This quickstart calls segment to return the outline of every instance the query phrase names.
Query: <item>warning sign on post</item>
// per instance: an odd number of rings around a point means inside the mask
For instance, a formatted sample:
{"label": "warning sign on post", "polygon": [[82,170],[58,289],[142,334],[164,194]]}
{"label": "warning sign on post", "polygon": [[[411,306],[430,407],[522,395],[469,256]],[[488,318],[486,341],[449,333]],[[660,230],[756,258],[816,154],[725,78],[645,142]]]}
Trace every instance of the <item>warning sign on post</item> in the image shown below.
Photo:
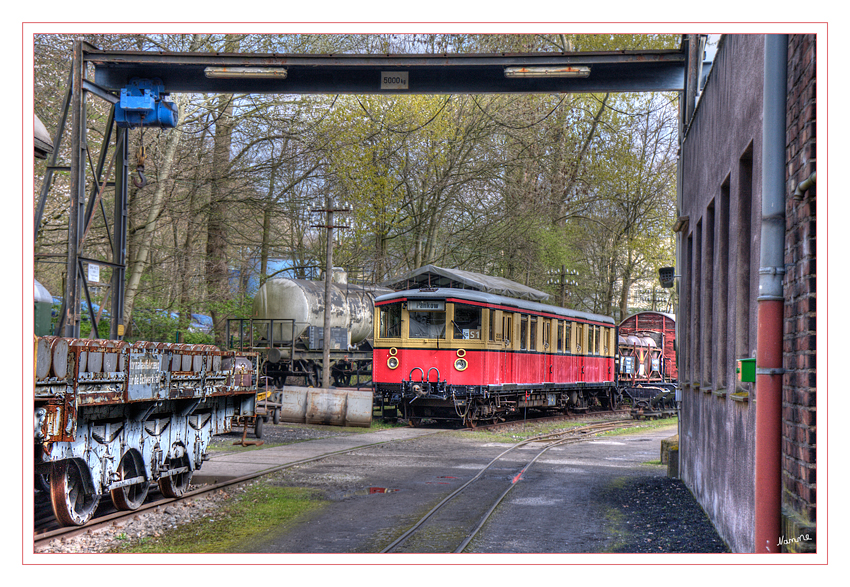
{"label": "warning sign on post", "polygon": [[87,281],[90,283],[99,283],[99,269],[100,269],[99,265],[88,263],[88,270]]}
{"label": "warning sign on post", "polygon": [[398,71],[396,72],[381,72],[381,90],[399,89],[404,90],[408,89],[408,76],[409,72],[405,71]]}

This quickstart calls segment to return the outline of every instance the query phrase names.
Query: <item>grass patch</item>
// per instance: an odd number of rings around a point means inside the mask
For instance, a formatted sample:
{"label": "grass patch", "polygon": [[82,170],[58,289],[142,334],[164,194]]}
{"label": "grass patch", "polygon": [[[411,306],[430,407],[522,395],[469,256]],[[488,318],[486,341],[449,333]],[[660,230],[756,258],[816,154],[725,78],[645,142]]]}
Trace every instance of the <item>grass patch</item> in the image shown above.
{"label": "grass patch", "polygon": [[641,465],[650,466],[665,466],[666,468],[666,464],[662,463],[660,459],[658,460],[649,461],[641,463]]}
{"label": "grass patch", "polygon": [[640,424],[633,427],[620,429],[601,433],[597,435],[601,437],[618,436],[641,433],[646,431],[675,426],[678,421],[678,417],[673,417],[655,420],[635,420]]}
{"label": "grass patch", "polygon": [[520,442],[536,436],[564,431],[589,424],[606,421],[601,419],[598,420],[574,421],[563,421],[539,423],[520,423],[493,431],[485,430],[476,430],[472,431],[466,430],[451,433],[461,435],[466,438],[472,437],[480,441],[512,443]]}
{"label": "grass patch", "polygon": [[160,537],[148,537],[114,551],[124,553],[217,553],[240,552],[255,539],[281,527],[292,523],[301,517],[324,506],[320,491],[303,488],[276,487],[262,483],[249,486],[245,493],[231,503],[226,505],[213,517],[200,519],[193,523],[180,526]]}

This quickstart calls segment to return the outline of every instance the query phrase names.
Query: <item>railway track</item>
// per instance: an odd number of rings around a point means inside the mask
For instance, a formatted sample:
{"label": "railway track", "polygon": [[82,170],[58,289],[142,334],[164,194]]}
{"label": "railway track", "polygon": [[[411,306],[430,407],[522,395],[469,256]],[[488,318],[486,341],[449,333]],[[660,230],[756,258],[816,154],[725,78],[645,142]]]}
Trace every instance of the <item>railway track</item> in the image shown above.
{"label": "railway track", "polygon": [[[179,498],[164,497],[152,488],[148,500],[137,509],[129,511],[116,510],[105,496],[92,520],[84,526],[61,527],[55,521],[50,504],[49,494],[42,492],[36,492],[34,515],[34,551],[38,552],[56,539],[67,539],[114,525],[148,512],[161,512],[169,505],[186,501],[230,487],[251,481],[258,478],[281,470],[357,450],[358,448],[330,452],[314,457],[292,462],[262,470],[252,474],[214,484],[206,485],[191,489]],[[566,432],[538,436],[516,444],[496,458],[493,462],[514,449],[531,443],[548,442],[547,446],[539,452],[538,456],[559,442],[563,444],[572,441],[579,441],[589,434],[627,425],[637,425],[636,421],[623,419],[581,426]],[[477,430],[496,429],[521,423],[527,424],[551,421],[576,419],[575,416],[558,416],[516,421],[480,426]],[[461,489],[465,488],[481,475],[491,463]],[[601,412],[590,414],[594,417],[607,415]],[[531,461],[523,470],[530,466]]]}
{"label": "railway track", "polygon": [[147,512],[160,510],[171,504],[182,502],[256,479],[269,474],[299,465],[358,450],[363,447],[357,447],[349,449],[329,452],[316,457],[308,458],[261,470],[251,474],[213,484],[204,485],[186,492],[178,498],[157,497],[152,490],[153,499],[146,502],[137,509],[129,511],[118,510],[112,507],[110,500],[104,498],[93,518],[90,522],[82,526],[61,527],[55,522],[48,495],[36,498],[35,511],[34,550],[36,553],[55,539],[66,539],[113,525]]}
{"label": "railway track", "polygon": [[517,484],[535,461],[551,448],[582,442],[598,433],[623,428],[638,426],[640,424],[631,419],[590,424],[559,432],[539,435],[515,444],[494,458],[471,479],[446,497],[396,539],[380,552],[385,553],[395,552],[417,533],[425,530],[428,522],[435,514],[457,498],[483,476],[485,472],[506,455],[518,448],[535,443],[544,443],[543,447],[512,477],[510,482],[492,503],[486,513],[482,516],[473,530],[467,533],[463,540],[455,547],[454,553],[461,553],[482,528],[496,508]]}

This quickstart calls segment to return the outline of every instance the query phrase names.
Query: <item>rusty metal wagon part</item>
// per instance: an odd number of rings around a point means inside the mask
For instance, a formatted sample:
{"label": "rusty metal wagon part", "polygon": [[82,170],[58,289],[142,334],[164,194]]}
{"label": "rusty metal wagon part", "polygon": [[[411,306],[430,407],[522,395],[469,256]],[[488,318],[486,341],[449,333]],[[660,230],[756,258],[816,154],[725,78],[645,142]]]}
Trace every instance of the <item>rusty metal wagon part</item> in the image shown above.
{"label": "rusty metal wagon part", "polygon": [[[92,517],[101,497],[108,493],[117,509],[137,509],[145,500],[150,484],[157,483],[164,495],[176,497],[187,491],[193,474],[202,465],[211,436],[230,432],[234,417],[253,418],[256,404],[256,357],[224,353],[211,345],[179,345],[170,343],[112,341],[47,337],[35,341],[36,365],[34,418],[35,472],[48,480],[55,517],[62,525],[83,525]],[[176,356],[182,369],[187,356],[189,370],[171,371]],[[221,368],[222,355],[229,358],[229,370]],[[205,369],[209,365],[219,365],[218,371]]]}

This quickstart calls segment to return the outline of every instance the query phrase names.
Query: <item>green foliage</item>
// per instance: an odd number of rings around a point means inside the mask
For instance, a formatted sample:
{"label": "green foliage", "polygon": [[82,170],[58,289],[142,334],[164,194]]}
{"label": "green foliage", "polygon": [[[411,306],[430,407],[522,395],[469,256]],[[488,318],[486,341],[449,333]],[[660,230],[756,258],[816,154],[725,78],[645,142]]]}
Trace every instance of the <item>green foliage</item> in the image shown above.
{"label": "green foliage", "polygon": [[[529,95],[343,96],[187,96],[180,128],[169,131],[183,133],[172,163],[164,160],[167,132],[130,130],[131,152],[145,144],[150,187],[131,190],[128,259],[133,260],[143,246],[149,212],[155,218],[149,253],[138,290],[133,319],[133,338],[172,341],[179,330],[187,340],[205,340],[171,312],[215,314],[216,319],[251,316],[251,292],[245,290],[245,278],[235,292],[221,277],[228,269],[255,278],[260,259],[287,258],[300,268],[320,264],[325,254],[323,220],[316,211],[327,202],[350,211],[335,218],[350,228],[336,231],[335,262],[365,281],[377,282],[428,263],[498,275],[556,293],[547,283],[548,273],[563,266],[578,272],[568,298],[569,306],[608,314],[616,311],[631,284],[653,277],[658,266],[672,264],[674,244],[669,229],[675,212],[676,96],[657,95],[533,94]],[[273,53],[536,52],[678,49],[678,35],[434,35],[99,35],[86,38],[97,47],[134,50],[221,51],[237,45],[240,51]],[[39,34],[34,40],[36,110],[52,133],[58,118],[73,37]],[[60,254],[67,246],[67,178],[59,176],[39,238],[38,253]],[[87,241],[89,258],[111,258],[104,224],[96,217]],[[63,265],[38,263],[37,277],[54,292],[61,286]],[[91,103],[92,136],[102,133],[105,110]],[[216,150],[216,135],[232,122],[229,148]],[[160,211],[152,202],[159,177],[165,192]],[[106,193],[103,203],[110,209],[112,193]],[[218,287],[207,287],[213,273]]]}

